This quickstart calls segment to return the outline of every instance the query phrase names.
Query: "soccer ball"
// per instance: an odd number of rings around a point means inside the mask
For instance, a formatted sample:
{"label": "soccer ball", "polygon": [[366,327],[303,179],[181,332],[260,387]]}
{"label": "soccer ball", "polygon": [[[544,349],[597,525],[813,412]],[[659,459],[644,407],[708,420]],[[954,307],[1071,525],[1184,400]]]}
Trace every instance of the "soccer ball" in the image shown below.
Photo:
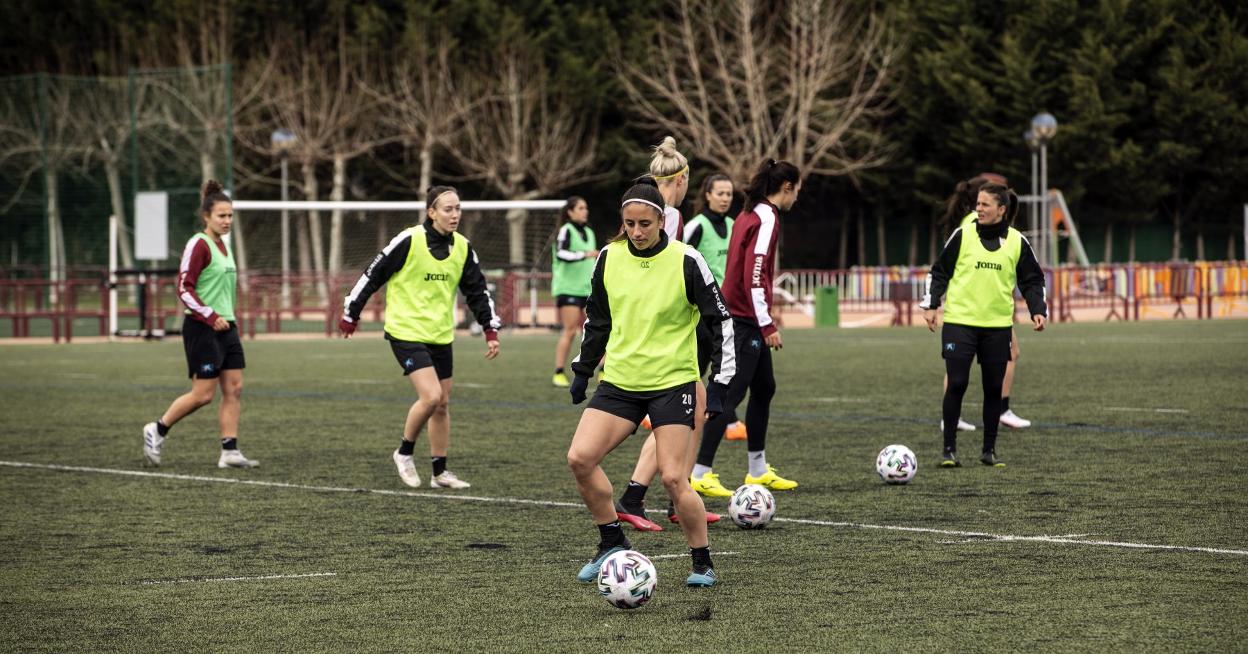
{"label": "soccer ball", "polygon": [[882,480],[889,484],[906,484],[917,474],[917,460],[914,454],[907,446],[896,444],[886,447],[877,455],[876,468],[877,472]]}
{"label": "soccer ball", "polygon": [[645,556],[637,551],[625,550],[610,555],[603,562],[599,572],[597,586],[600,593],[613,606],[623,609],[632,609],[639,608],[650,600],[657,583],[657,572],[652,562]]}
{"label": "soccer ball", "polygon": [[735,490],[729,502],[728,513],[733,522],[743,529],[760,529],[766,527],[773,518],[775,511],[775,502],[774,498],[768,489],[758,484],[745,484]]}

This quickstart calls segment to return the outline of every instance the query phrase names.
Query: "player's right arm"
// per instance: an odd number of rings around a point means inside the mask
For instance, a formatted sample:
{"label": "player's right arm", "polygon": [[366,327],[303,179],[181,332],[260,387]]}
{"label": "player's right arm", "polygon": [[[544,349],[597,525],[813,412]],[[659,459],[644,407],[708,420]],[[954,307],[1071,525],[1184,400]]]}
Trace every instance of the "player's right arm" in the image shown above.
{"label": "player's right arm", "polygon": [[583,329],[583,336],[580,352],[570,366],[577,377],[591,377],[605,353],[611,328],[611,315],[608,297],[603,281],[604,270],[607,258],[607,251],[605,247],[597,257],[591,280],[591,290],[585,306],[586,319]]}
{"label": "player's right arm", "polygon": [[382,251],[377,254],[353,287],[344,300],[344,320],[351,323],[357,322],[369,298],[396,273],[403,268],[409,255],[411,244],[411,237],[409,231],[405,230],[392,239]]}

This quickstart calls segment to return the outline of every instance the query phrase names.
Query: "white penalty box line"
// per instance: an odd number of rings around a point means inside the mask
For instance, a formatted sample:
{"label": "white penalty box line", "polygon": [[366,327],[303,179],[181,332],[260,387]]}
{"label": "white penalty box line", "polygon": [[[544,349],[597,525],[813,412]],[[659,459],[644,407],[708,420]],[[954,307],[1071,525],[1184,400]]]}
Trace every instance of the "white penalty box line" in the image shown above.
{"label": "white penalty box line", "polygon": [[[533,499],[466,495],[452,492],[430,492],[308,485],[281,482],[117,469],[87,467],[0,460],[0,466],[29,469],[125,476],[287,489],[332,493],[355,493],[472,502],[584,509],[583,503]],[[1032,536],[931,528],[778,517],[773,521],[795,524],[840,528],[877,530],[956,537],[1004,542],[1035,542],[1053,544],[1201,553],[1240,556],[1248,556],[1248,550],[1085,539],[1075,535],[1042,535]]]}

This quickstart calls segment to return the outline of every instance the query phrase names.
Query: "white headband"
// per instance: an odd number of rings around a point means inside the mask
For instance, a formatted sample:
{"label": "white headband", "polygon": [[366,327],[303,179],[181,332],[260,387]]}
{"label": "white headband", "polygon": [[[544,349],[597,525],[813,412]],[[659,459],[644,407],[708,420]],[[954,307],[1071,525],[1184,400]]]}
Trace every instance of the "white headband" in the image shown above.
{"label": "white headband", "polygon": [[630,203],[640,203],[648,205],[659,211],[660,215],[664,214],[664,209],[656,204],[647,200],[640,198],[631,198],[626,200],[622,203],[621,208]]}

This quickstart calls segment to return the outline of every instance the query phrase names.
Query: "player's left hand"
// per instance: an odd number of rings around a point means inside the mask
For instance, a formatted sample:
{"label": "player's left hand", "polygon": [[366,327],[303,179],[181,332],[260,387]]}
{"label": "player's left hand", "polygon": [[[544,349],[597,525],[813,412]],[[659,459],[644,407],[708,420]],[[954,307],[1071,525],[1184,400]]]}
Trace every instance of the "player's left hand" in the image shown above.
{"label": "player's left hand", "polygon": [[569,391],[573,404],[579,404],[585,401],[589,378],[581,375],[576,375],[569,386]]}
{"label": "player's left hand", "polygon": [[936,329],[937,317],[937,311],[934,309],[923,309],[923,317],[930,331],[934,333]]}
{"label": "player's left hand", "polygon": [[500,351],[500,344],[498,340],[487,341],[487,351],[484,359],[491,360],[497,357]]}
{"label": "player's left hand", "polygon": [[344,338],[349,338],[356,330],[358,325],[348,317],[344,316],[338,323],[338,329]]}
{"label": "player's left hand", "polygon": [[706,394],[706,400],[705,417],[707,421],[712,420],[723,412],[723,405],[725,401],[727,393],[727,386],[718,382],[713,382],[707,385]]}
{"label": "player's left hand", "polygon": [[1037,314],[1032,316],[1032,318],[1034,325],[1034,331],[1039,332],[1045,330],[1046,320],[1045,316]]}

